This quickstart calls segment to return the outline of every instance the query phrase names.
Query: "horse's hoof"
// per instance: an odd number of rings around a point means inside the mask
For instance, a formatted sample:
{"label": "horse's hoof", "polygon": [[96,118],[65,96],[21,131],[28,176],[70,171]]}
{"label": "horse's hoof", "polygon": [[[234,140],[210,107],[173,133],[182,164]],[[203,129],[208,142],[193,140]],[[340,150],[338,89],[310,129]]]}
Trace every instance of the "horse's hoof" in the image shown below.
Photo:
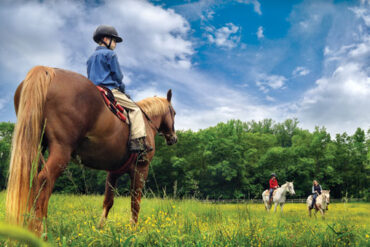
{"label": "horse's hoof", "polygon": [[98,229],[102,229],[104,227],[106,220],[103,218],[102,218],[97,226]]}

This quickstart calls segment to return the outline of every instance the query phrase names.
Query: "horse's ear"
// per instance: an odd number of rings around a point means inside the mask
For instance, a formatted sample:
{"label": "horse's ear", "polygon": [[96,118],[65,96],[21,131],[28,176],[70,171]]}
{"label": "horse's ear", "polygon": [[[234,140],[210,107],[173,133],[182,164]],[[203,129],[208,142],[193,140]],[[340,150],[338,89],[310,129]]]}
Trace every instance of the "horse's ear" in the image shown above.
{"label": "horse's ear", "polygon": [[170,88],[167,93],[167,98],[168,102],[171,102],[172,95],[172,91]]}

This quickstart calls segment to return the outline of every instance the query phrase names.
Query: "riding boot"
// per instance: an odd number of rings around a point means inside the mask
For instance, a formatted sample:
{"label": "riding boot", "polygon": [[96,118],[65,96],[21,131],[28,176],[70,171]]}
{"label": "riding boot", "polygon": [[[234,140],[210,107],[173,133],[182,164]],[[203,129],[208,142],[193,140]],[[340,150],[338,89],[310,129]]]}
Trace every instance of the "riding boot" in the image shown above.
{"label": "riding boot", "polygon": [[314,208],[315,200],[313,199],[311,204],[310,209],[313,209]]}
{"label": "riding boot", "polygon": [[145,143],[144,143],[142,138],[137,138],[135,139],[131,139],[129,146],[129,150],[134,153],[140,153],[146,150],[145,145]]}
{"label": "riding boot", "polygon": [[148,138],[144,138],[144,143],[146,148],[146,152],[150,152],[153,151],[153,148],[149,143],[147,139]]}

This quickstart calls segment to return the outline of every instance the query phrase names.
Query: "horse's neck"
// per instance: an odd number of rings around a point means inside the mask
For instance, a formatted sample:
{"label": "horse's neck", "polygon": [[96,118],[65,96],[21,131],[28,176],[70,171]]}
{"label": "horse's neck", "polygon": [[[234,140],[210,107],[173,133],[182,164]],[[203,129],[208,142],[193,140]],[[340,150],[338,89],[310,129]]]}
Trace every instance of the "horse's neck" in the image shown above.
{"label": "horse's neck", "polygon": [[281,189],[281,194],[285,195],[287,191],[288,188],[286,184],[285,184],[281,186],[280,191]]}
{"label": "horse's neck", "polygon": [[153,131],[154,132],[156,133],[157,131],[160,127],[162,119],[162,116],[149,116],[150,120],[147,120],[148,123],[150,127]]}
{"label": "horse's neck", "polygon": [[326,207],[326,200],[324,199],[326,199],[324,195],[322,194],[318,196],[316,204],[317,203],[318,203],[322,205],[324,207]]}
{"label": "horse's neck", "polygon": [[287,191],[287,186],[284,185],[282,186],[279,188],[278,188],[276,193],[281,197],[285,196]]}

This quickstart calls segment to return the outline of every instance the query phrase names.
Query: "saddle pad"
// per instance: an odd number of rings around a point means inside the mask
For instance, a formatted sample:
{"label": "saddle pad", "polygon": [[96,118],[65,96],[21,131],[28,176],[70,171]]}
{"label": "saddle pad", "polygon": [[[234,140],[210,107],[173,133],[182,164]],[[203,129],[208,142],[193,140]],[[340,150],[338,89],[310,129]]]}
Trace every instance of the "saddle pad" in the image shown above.
{"label": "saddle pad", "polygon": [[126,110],[120,105],[119,105],[115,99],[113,94],[110,89],[107,88],[102,86],[96,86],[97,88],[100,92],[103,98],[105,103],[110,110],[122,121],[128,124],[129,124],[129,121],[127,115],[127,110]]}

